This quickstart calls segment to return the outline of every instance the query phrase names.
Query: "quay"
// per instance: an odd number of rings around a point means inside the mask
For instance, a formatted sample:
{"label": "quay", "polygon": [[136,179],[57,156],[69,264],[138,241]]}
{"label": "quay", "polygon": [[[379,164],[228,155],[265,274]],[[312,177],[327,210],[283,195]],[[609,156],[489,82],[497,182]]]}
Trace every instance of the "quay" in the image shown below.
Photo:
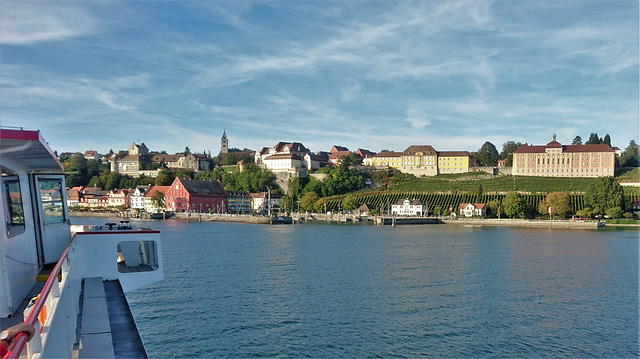
{"label": "quay", "polygon": [[[441,224],[475,226],[499,226],[564,229],[592,229],[605,228],[606,222],[575,220],[544,220],[522,219],[488,219],[476,218],[472,219],[462,218],[453,219],[446,217],[411,217],[361,216],[342,214],[330,214],[292,213],[292,217],[275,217],[229,214],[183,213],[166,215],[166,219],[206,222],[247,223],[258,224],[290,224],[311,222],[315,221],[336,222],[371,224],[378,226],[417,225],[430,225]],[[72,216],[111,217],[129,217],[123,214],[115,213],[84,212],[71,213]]]}
{"label": "quay", "polygon": [[446,224],[474,226],[505,226],[518,227],[541,228],[570,229],[592,229],[605,228],[606,222],[590,221],[562,220],[541,220],[519,219],[443,219],[442,222]]}

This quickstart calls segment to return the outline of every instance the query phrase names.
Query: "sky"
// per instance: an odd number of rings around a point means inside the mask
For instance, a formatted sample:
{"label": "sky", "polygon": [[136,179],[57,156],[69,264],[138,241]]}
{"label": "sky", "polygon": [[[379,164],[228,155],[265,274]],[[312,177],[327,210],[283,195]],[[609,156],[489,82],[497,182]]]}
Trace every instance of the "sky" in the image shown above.
{"label": "sky", "polygon": [[586,141],[592,132],[611,135],[612,145],[623,149],[639,135],[639,0],[553,0],[333,1],[329,0],[269,1],[84,1],[2,0],[0,4],[0,125],[39,129],[52,148],[58,152],[96,150],[102,153],[127,149],[132,142],[144,142],[151,151],[182,152],[188,146],[193,152],[219,153],[221,136],[225,130],[231,147],[257,150],[281,142],[300,142],[314,152],[329,151],[334,144],[356,149],[404,151],[409,145],[431,145],[438,151],[476,151],[488,140],[500,151],[507,140],[537,145],[549,143],[555,133],[559,142],[569,145],[576,135]]}

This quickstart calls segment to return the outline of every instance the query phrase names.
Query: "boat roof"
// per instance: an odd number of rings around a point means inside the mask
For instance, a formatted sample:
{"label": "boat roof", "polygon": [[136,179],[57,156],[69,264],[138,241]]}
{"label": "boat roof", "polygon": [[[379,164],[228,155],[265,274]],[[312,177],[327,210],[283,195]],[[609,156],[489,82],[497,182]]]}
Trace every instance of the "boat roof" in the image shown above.
{"label": "boat roof", "polygon": [[0,158],[4,163],[6,158],[11,158],[16,162],[20,163],[31,171],[50,172],[59,172],[63,170],[63,167],[47,143],[41,135],[39,130],[35,131],[31,130],[25,130],[21,128],[0,128]]}

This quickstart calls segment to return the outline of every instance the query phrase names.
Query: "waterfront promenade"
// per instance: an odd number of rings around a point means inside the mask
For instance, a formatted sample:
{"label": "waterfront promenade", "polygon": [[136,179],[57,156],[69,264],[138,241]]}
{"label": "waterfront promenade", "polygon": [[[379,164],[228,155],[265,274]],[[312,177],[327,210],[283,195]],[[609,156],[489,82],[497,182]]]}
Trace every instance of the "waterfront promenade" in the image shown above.
{"label": "waterfront promenade", "polygon": [[[169,216],[166,220],[177,220],[201,222],[217,222],[263,224],[271,224],[278,223],[278,218],[285,218],[285,223],[304,223],[316,221],[331,222],[359,222],[382,226],[411,225],[435,225],[439,224],[477,226],[500,226],[542,228],[573,229],[590,229],[603,228],[607,225],[603,221],[583,220],[546,220],[524,219],[500,219],[490,218],[486,219],[478,218],[469,219],[463,218],[451,219],[447,217],[402,217],[380,216],[360,216],[348,214],[328,214],[294,213],[289,217],[274,217],[273,221],[270,217],[230,214],[210,214],[188,213],[179,213]],[[91,212],[72,212],[71,216],[86,217],[118,217],[127,218],[124,214]],[[623,225],[609,224],[609,226],[623,226]],[[637,227],[639,225],[624,225]]]}

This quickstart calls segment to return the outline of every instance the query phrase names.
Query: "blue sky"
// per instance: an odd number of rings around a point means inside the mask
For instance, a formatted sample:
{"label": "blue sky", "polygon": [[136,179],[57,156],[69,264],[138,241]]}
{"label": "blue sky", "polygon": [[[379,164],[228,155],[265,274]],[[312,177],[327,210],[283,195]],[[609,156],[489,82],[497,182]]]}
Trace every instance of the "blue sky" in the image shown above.
{"label": "blue sky", "polygon": [[186,145],[195,151],[219,152],[222,133],[225,129],[232,147],[257,149],[283,141],[300,141],[313,151],[328,151],[335,144],[357,149],[402,151],[410,145],[431,144],[438,150],[478,150],[485,141],[491,141],[499,149],[509,140],[538,144],[549,143],[554,132],[561,143],[570,143],[577,134],[586,140],[591,132],[611,135],[614,146],[625,148],[633,137],[638,142],[639,124],[638,0],[532,1],[454,0],[432,1],[48,1],[2,0],[0,11],[1,72],[0,125],[40,129],[52,148],[59,151],[114,150],[126,149],[131,142],[144,142],[152,150],[183,151]]}

